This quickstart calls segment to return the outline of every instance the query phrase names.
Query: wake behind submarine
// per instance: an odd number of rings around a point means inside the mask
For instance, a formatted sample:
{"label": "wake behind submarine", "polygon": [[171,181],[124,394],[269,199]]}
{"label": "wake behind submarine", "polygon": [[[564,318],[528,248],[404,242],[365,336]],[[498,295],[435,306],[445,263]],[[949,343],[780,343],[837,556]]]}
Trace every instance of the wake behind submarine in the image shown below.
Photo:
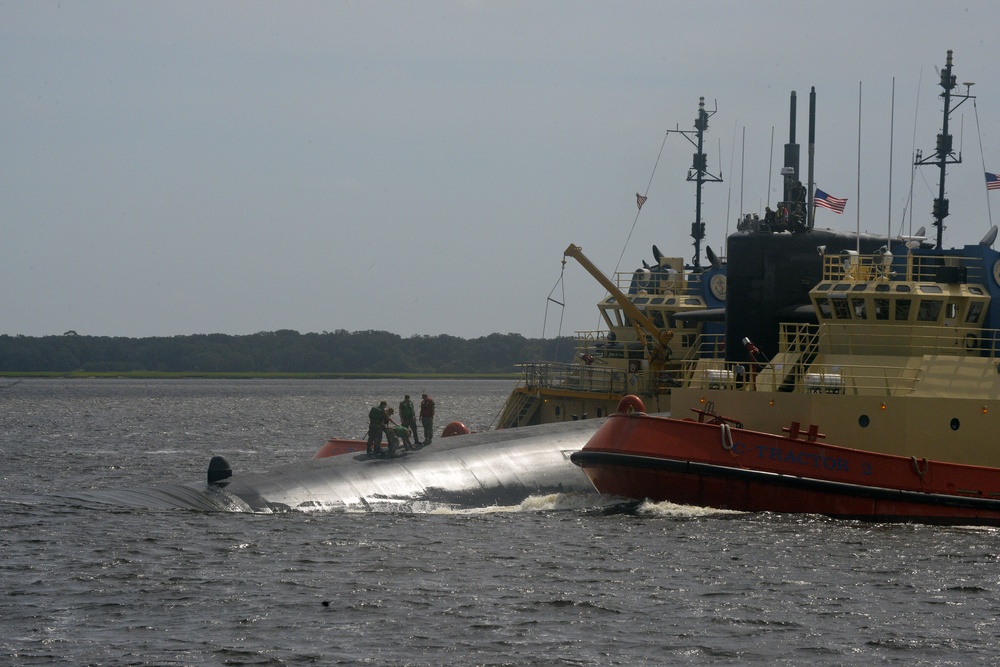
{"label": "wake behind submarine", "polygon": [[597,494],[586,475],[568,459],[570,454],[581,449],[605,419],[590,419],[455,436],[437,441],[432,447],[395,459],[362,460],[364,455],[345,454],[290,463],[265,472],[244,474],[238,468],[228,477],[229,463],[217,456],[209,467],[208,481],[157,485],[146,488],[78,493],[70,497],[75,501],[157,509],[187,509],[207,511],[257,512],[357,510],[364,511],[425,511],[439,507],[468,508],[517,505],[531,496],[565,493]]}

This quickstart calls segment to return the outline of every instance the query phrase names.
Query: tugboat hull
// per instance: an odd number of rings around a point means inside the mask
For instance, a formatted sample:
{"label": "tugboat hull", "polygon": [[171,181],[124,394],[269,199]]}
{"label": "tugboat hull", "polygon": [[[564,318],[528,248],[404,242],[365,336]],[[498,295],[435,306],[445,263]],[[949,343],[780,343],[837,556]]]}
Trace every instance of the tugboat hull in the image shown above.
{"label": "tugboat hull", "polygon": [[633,413],[612,415],[582,450],[571,457],[582,468],[600,493],[627,498],[646,499],[735,510],[825,514],[833,517],[885,521],[915,521],[931,523],[1000,525],[1000,469],[885,454],[818,442],[815,434],[793,431],[783,436],[738,428],[727,423],[713,424]]}

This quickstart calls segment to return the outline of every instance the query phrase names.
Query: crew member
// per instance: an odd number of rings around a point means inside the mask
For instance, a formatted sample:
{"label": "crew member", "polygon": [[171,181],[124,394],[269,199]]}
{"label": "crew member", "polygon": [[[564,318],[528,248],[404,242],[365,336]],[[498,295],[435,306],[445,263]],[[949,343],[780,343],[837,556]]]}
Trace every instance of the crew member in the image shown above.
{"label": "crew member", "polygon": [[433,399],[425,393],[422,396],[420,408],[420,417],[424,432],[424,437],[423,446],[430,446],[433,435],[433,422],[435,411],[435,404]]}
{"label": "crew member", "polygon": [[409,395],[405,395],[403,401],[399,403],[400,425],[407,428],[412,432],[413,442],[417,447],[421,447],[423,443],[419,440],[415,409]]}
{"label": "crew member", "polygon": [[378,406],[374,406],[369,412],[369,426],[367,444],[367,454],[370,456],[376,456],[381,455],[381,441],[385,426],[386,412],[387,401],[381,401]]}
{"label": "crew member", "polygon": [[412,450],[416,449],[412,444],[410,438],[410,429],[401,425],[394,425],[391,429],[399,439],[401,439],[406,450]]}
{"label": "crew member", "polygon": [[395,456],[398,445],[398,438],[395,429],[397,425],[393,419],[394,409],[390,407],[385,409],[385,417],[383,427],[388,443],[387,447],[388,451],[388,455],[390,458]]}

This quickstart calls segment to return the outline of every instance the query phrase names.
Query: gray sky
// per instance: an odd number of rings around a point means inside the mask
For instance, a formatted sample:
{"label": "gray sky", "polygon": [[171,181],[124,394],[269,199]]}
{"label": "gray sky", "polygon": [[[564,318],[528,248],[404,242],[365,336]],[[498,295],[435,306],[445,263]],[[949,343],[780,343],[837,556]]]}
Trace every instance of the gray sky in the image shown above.
{"label": "gray sky", "polygon": [[[964,163],[950,168],[946,245],[975,243],[990,227],[983,171],[1000,171],[1000,78],[995,71],[1000,4],[989,2],[585,2],[76,2],[0,2],[0,334],[145,336],[205,333],[246,334],[285,328],[306,332],[379,329],[401,334],[474,336],[513,332],[535,337],[595,328],[602,288],[573,262],[553,296],[566,302],[565,312],[545,302],[560,276],[562,251],[573,241],[606,273],[635,268],[655,244],[668,255],[692,258],[693,186],[684,181],[694,148],[680,135],[669,135],[654,171],[667,128],[691,129],[701,95],[713,109],[708,138],[709,169],[722,172],[726,183],[706,186],[707,243],[718,253],[740,210],[759,212],[779,198],[779,178],[768,176],[772,137],[775,175],[788,134],[788,93],[799,94],[798,137],[805,165],[809,87],[818,88],[816,171],[819,188],[850,201],[844,216],[819,210],[817,226],[853,230],[859,215],[859,88],[861,114],[860,227],[878,233],[904,225],[914,148],[931,154],[940,123],[938,69],[953,48],[957,81],[975,81],[976,106],[968,101],[951,121]],[[929,224],[937,170],[923,166],[914,179],[913,228]],[[635,193],[648,191],[649,200],[636,220]],[[894,142],[888,142],[895,80]]]}

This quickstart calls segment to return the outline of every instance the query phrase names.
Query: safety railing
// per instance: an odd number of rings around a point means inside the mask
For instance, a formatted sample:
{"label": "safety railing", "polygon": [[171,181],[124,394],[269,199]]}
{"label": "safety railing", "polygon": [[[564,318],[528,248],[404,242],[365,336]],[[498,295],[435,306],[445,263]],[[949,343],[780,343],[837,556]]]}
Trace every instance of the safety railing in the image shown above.
{"label": "safety railing", "polygon": [[919,254],[908,253],[903,256],[894,256],[888,253],[860,254],[853,251],[845,251],[839,255],[823,255],[823,281],[856,281],[899,280],[913,282],[954,282],[958,276],[972,268],[982,269],[982,262],[976,258],[957,255]]}
{"label": "safety railing", "polygon": [[648,278],[644,280],[640,270],[635,272],[615,272],[614,281],[621,291],[628,293],[633,284],[633,278],[637,283],[639,288],[647,291],[651,294],[658,293],[671,293],[676,294],[692,292],[697,292],[701,290],[702,273],[691,271],[671,271],[666,274],[649,272]]}
{"label": "safety railing", "polygon": [[825,323],[821,326],[809,324],[786,324],[781,325],[779,336],[779,351],[802,354],[824,353],[829,354],[902,356],[921,356],[925,354],[939,354],[996,358],[1000,349],[1000,330],[969,327],[955,327],[931,325],[905,324],[875,327],[865,324],[841,323]]}
{"label": "safety railing", "polygon": [[724,362],[710,368],[690,364],[681,377],[682,384],[697,389],[717,389],[747,391],[777,391],[797,393],[888,395],[903,395],[911,393],[920,379],[920,371],[903,364],[894,366],[855,364],[819,364],[779,363],[757,364],[745,362]]}
{"label": "safety railing", "polygon": [[575,363],[543,362],[532,362],[518,365],[522,374],[521,383],[528,388],[541,389],[557,389],[571,391],[582,391],[607,394],[619,394],[625,392],[628,385],[627,373],[619,369]]}

